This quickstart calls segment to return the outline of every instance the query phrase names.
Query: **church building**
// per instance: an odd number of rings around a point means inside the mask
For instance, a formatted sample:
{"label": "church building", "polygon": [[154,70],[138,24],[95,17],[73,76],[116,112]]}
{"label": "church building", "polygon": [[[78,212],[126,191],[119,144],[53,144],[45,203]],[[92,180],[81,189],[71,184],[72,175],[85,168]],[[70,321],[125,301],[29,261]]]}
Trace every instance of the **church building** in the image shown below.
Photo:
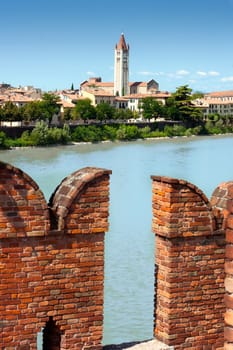
{"label": "church building", "polygon": [[127,44],[123,33],[122,33],[117,44],[115,45],[114,60],[114,82],[102,82],[101,77],[93,77],[81,83],[80,88],[80,95],[83,97],[89,98],[94,106],[104,102],[109,104],[117,108],[129,108],[137,112],[141,99],[147,97],[152,97],[164,103],[166,98],[170,95],[166,92],[161,93],[159,90],[159,85],[153,78],[148,82],[143,82],[139,81],[133,82],[129,82],[129,44]]}

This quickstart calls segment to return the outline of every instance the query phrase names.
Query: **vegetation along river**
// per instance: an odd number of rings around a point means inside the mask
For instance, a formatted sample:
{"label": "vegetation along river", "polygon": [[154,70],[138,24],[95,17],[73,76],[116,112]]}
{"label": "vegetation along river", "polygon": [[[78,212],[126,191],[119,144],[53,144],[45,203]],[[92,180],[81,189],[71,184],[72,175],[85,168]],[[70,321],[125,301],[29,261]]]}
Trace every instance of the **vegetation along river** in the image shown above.
{"label": "vegetation along river", "polygon": [[154,236],[151,231],[151,175],[163,175],[185,179],[197,185],[209,198],[218,184],[224,181],[233,180],[233,163],[232,159],[233,141],[233,135],[224,136],[197,137],[115,143],[87,144],[42,148],[34,148],[0,151],[0,160],[10,163],[20,168],[31,176],[39,185],[48,200],[50,196],[62,179],[74,171],[83,167],[92,166],[107,168],[112,170],[110,193],[110,231],[106,234],[105,247],[105,294],[104,317],[104,344],[118,344],[124,342],[145,340],[153,337],[153,305],[154,283]]}

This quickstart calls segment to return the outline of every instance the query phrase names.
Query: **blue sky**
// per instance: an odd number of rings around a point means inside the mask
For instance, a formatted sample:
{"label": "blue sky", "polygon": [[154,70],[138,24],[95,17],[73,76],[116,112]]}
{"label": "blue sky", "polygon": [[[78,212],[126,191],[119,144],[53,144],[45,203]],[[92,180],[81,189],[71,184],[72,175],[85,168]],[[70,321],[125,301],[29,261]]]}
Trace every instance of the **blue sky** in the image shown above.
{"label": "blue sky", "polygon": [[175,91],[176,87],[187,83],[194,91],[216,91],[233,89],[233,47],[232,43],[233,29],[233,0],[145,0],[141,1],[129,0],[64,0],[11,0],[0,2],[0,82],[10,83],[14,86],[23,85],[33,85],[44,90],[49,90],[70,88],[71,84],[78,88],[81,82],[92,76],[101,76],[103,81],[113,81],[114,48],[122,32],[130,46],[130,81],[148,81],[154,78],[159,84],[161,90]]}

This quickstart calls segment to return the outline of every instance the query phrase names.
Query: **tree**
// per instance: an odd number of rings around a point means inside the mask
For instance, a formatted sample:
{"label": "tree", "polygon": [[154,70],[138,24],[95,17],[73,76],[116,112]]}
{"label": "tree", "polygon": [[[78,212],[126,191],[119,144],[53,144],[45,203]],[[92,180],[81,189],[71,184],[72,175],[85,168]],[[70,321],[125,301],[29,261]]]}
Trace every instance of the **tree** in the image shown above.
{"label": "tree", "polygon": [[196,99],[200,99],[204,97],[204,93],[200,91],[196,91],[192,94],[192,98],[195,100]]}
{"label": "tree", "polygon": [[21,108],[22,110],[22,112],[23,120],[28,121],[38,120],[41,119],[42,113],[42,109],[40,101],[33,101],[26,104]]}
{"label": "tree", "polygon": [[62,116],[63,120],[67,121],[72,119],[72,108],[66,108],[65,107],[64,112]]}
{"label": "tree", "polygon": [[171,119],[178,120],[188,124],[190,123],[192,124],[196,122],[201,120],[203,117],[201,110],[192,103],[193,98],[192,93],[192,89],[187,86],[189,85],[184,85],[177,88],[176,92],[171,95],[167,102],[168,114]]}
{"label": "tree", "polygon": [[71,88],[72,92],[74,89],[74,84],[72,83]]}
{"label": "tree", "polygon": [[76,105],[73,110],[72,113],[73,120],[74,119],[83,119],[81,120],[95,119],[96,115],[96,111],[95,107],[91,104],[91,100],[89,99],[84,99],[77,101]]}
{"label": "tree", "polygon": [[114,118],[114,119],[119,120],[119,119],[122,120],[126,120],[137,117],[135,113],[135,112],[131,111],[133,110],[128,109],[124,109],[118,108],[120,109],[115,109]]}
{"label": "tree", "polygon": [[143,99],[141,105],[143,112],[143,117],[146,119],[156,118],[161,116],[163,111],[163,107],[161,102],[151,97],[147,97]]}
{"label": "tree", "polygon": [[18,121],[22,120],[22,116],[21,109],[16,106],[16,105],[9,101],[4,104],[4,105],[1,109],[1,118],[2,120],[11,121]]}
{"label": "tree", "polygon": [[96,118],[99,120],[108,120],[113,118],[115,110],[114,109],[110,104],[104,102],[99,104],[96,107]]}
{"label": "tree", "polygon": [[7,140],[6,135],[3,131],[0,131],[0,149],[5,149],[7,147],[6,144],[6,138]]}
{"label": "tree", "polygon": [[42,99],[40,102],[41,112],[42,114],[41,119],[48,119],[50,123],[51,121],[53,116],[59,113],[59,107],[58,105],[59,97],[51,93],[45,93],[44,95],[43,93]]}

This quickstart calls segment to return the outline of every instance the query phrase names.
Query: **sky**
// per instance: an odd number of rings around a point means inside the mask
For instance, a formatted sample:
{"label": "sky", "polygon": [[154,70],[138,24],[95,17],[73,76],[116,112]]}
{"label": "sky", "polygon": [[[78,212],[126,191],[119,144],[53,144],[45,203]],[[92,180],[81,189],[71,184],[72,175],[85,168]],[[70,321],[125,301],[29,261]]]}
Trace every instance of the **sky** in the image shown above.
{"label": "sky", "polygon": [[114,50],[122,32],[130,47],[129,58],[129,81],[148,81],[154,78],[159,84],[160,90],[172,92],[182,85],[187,85],[195,91],[206,92],[228,90],[233,90],[233,0],[145,0],[141,1],[131,0],[37,0],[2,0],[0,4],[0,83],[8,83],[14,86],[21,86],[32,85],[45,91],[65,89],[69,89],[73,83],[78,90],[80,83],[92,77],[101,77],[104,82],[114,81]]}

